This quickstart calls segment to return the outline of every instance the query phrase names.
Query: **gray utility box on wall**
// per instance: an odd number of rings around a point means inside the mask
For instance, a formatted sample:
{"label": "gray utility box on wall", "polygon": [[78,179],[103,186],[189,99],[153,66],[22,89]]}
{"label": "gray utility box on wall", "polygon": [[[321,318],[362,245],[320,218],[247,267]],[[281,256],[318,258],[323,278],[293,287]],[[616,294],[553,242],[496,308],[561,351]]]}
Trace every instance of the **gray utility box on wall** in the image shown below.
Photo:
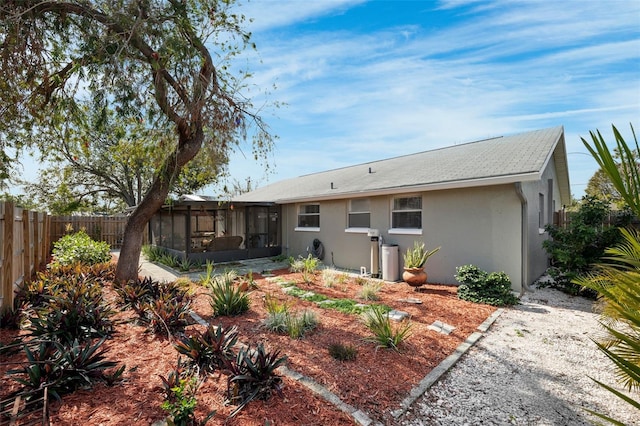
{"label": "gray utility box on wall", "polygon": [[399,281],[400,277],[399,266],[399,248],[397,244],[382,244],[381,254],[382,272],[382,279],[386,281],[390,281],[394,282]]}

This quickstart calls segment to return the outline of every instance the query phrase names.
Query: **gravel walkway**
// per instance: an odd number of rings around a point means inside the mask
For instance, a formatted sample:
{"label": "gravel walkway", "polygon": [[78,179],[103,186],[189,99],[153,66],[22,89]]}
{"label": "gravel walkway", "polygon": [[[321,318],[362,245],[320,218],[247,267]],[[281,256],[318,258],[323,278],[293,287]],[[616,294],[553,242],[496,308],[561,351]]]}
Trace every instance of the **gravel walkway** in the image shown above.
{"label": "gravel walkway", "polygon": [[607,384],[616,384],[610,361],[601,353],[590,339],[601,335],[597,314],[592,313],[592,302],[579,297],[573,297],[553,289],[541,288],[526,294],[517,307],[505,310],[488,332],[453,368],[422,397],[418,399],[401,419],[401,424],[406,426],[435,425],[585,425],[597,420],[582,409],[589,408],[609,415],[630,425],[640,425],[640,412],[601,388],[586,376],[590,376]]}

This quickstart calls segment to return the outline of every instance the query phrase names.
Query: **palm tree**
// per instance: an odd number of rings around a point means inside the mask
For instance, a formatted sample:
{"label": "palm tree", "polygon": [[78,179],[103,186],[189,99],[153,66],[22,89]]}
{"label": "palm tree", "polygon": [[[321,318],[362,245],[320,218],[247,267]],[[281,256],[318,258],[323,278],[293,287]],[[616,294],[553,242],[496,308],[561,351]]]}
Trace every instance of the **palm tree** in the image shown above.
{"label": "palm tree", "polygon": [[[610,358],[616,367],[618,380],[627,391],[640,392],[640,232],[630,229],[622,229],[623,243],[606,250],[605,263],[597,265],[594,273],[575,279],[575,283],[597,291],[603,303],[601,324],[610,336],[604,341],[596,342],[600,350]],[[599,131],[590,132],[592,144],[581,138],[584,144],[636,216],[640,216],[640,174],[638,168],[638,141],[632,125],[631,128],[635,144],[635,150],[629,146],[615,126],[612,125],[620,160],[619,164],[615,160]],[[640,401],[594,379],[600,385],[640,410]],[[614,424],[622,425],[622,423],[603,414],[588,410],[593,414]]]}

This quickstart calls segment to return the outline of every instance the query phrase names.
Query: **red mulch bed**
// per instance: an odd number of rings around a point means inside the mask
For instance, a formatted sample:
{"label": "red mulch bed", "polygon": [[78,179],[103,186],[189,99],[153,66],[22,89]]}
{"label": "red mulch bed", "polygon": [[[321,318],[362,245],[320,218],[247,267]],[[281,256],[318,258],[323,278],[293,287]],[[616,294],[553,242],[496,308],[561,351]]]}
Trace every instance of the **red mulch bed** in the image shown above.
{"label": "red mulch bed", "polygon": [[[250,293],[252,302],[249,312],[237,317],[213,317],[205,288],[198,286],[192,309],[206,321],[228,327],[235,325],[239,328],[240,340],[246,344],[264,343],[266,349],[279,349],[288,356],[287,367],[317,381],[345,402],[367,413],[371,418],[387,424],[392,422],[391,413],[427,373],[449,355],[494,311],[494,307],[457,300],[455,287],[428,283],[418,291],[403,283],[386,283],[379,294],[381,303],[410,314],[413,326],[411,335],[398,351],[381,348],[363,339],[372,335],[356,315],[343,314],[284,294],[280,285],[254,274],[258,287]],[[159,375],[165,376],[175,365],[178,355],[167,336],[157,336],[131,321],[122,321],[117,326],[113,337],[106,341],[108,359],[126,364],[124,380],[111,387],[102,384],[64,396],[61,402],[52,402],[50,410],[52,425],[148,425],[165,417],[165,413],[160,407],[163,397]],[[206,379],[198,392],[197,418],[202,418],[211,410],[218,411],[208,425],[351,425],[356,423],[349,416],[296,381],[285,378],[284,398],[275,395],[267,401],[253,401],[232,419],[227,419],[234,406],[225,406],[226,377],[216,373]],[[295,301],[294,310],[310,309],[316,312],[320,322],[316,329],[297,340],[268,331],[261,323],[267,315],[262,303],[266,294]],[[335,298],[356,298],[361,286],[353,279],[330,288],[323,286],[321,274],[317,274],[314,284],[304,284],[301,275],[282,270],[274,272],[282,279],[296,282],[298,287]],[[356,361],[337,361],[328,354],[329,345],[338,342],[357,347]],[[21,360],[23,354],[0,361],[0,399],[19,388],[17,383],[4,374],[10,367],[2,362]],[[455,330],[447,336],[426,328],[436,320],[455,326]],[[0,328],[0,342],[7,344],[19,332]],[[121,320],[133,319],[132,312],[120,312],[115,316]],[[114,293],[107,286],[104,296],[115,306]],[[402,300],[409,298],[419,299],[423,304],[413,304]],[[185,330],[202,329],[201,325],[192,325]]]}

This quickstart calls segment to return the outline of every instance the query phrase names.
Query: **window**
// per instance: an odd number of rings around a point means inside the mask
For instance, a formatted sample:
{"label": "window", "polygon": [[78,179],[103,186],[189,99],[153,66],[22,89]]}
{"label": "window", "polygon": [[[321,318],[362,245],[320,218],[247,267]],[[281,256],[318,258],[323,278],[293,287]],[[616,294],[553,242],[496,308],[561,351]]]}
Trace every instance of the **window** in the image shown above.
{"label": "window", "polygon": [[422,196],[412,196],[410,197],[396,197],[393,199],[392,214],[392,228],[401,229],[422,229]]}
{"label": "window", "polygon": [[544,220],[544,194],[540,193],[539,194],[539,228],[543,229],[545,225]]}
{"label": "window", "polygon": [[298,215],[298,228],[320,228],[320,204],[306,204],[299,206]]}
{"label": "window", "polygon": [[370,202],[368,198],[360,198],[358,199],[354,199],[349,202],[348,224],[348,228],[370,228]]}

